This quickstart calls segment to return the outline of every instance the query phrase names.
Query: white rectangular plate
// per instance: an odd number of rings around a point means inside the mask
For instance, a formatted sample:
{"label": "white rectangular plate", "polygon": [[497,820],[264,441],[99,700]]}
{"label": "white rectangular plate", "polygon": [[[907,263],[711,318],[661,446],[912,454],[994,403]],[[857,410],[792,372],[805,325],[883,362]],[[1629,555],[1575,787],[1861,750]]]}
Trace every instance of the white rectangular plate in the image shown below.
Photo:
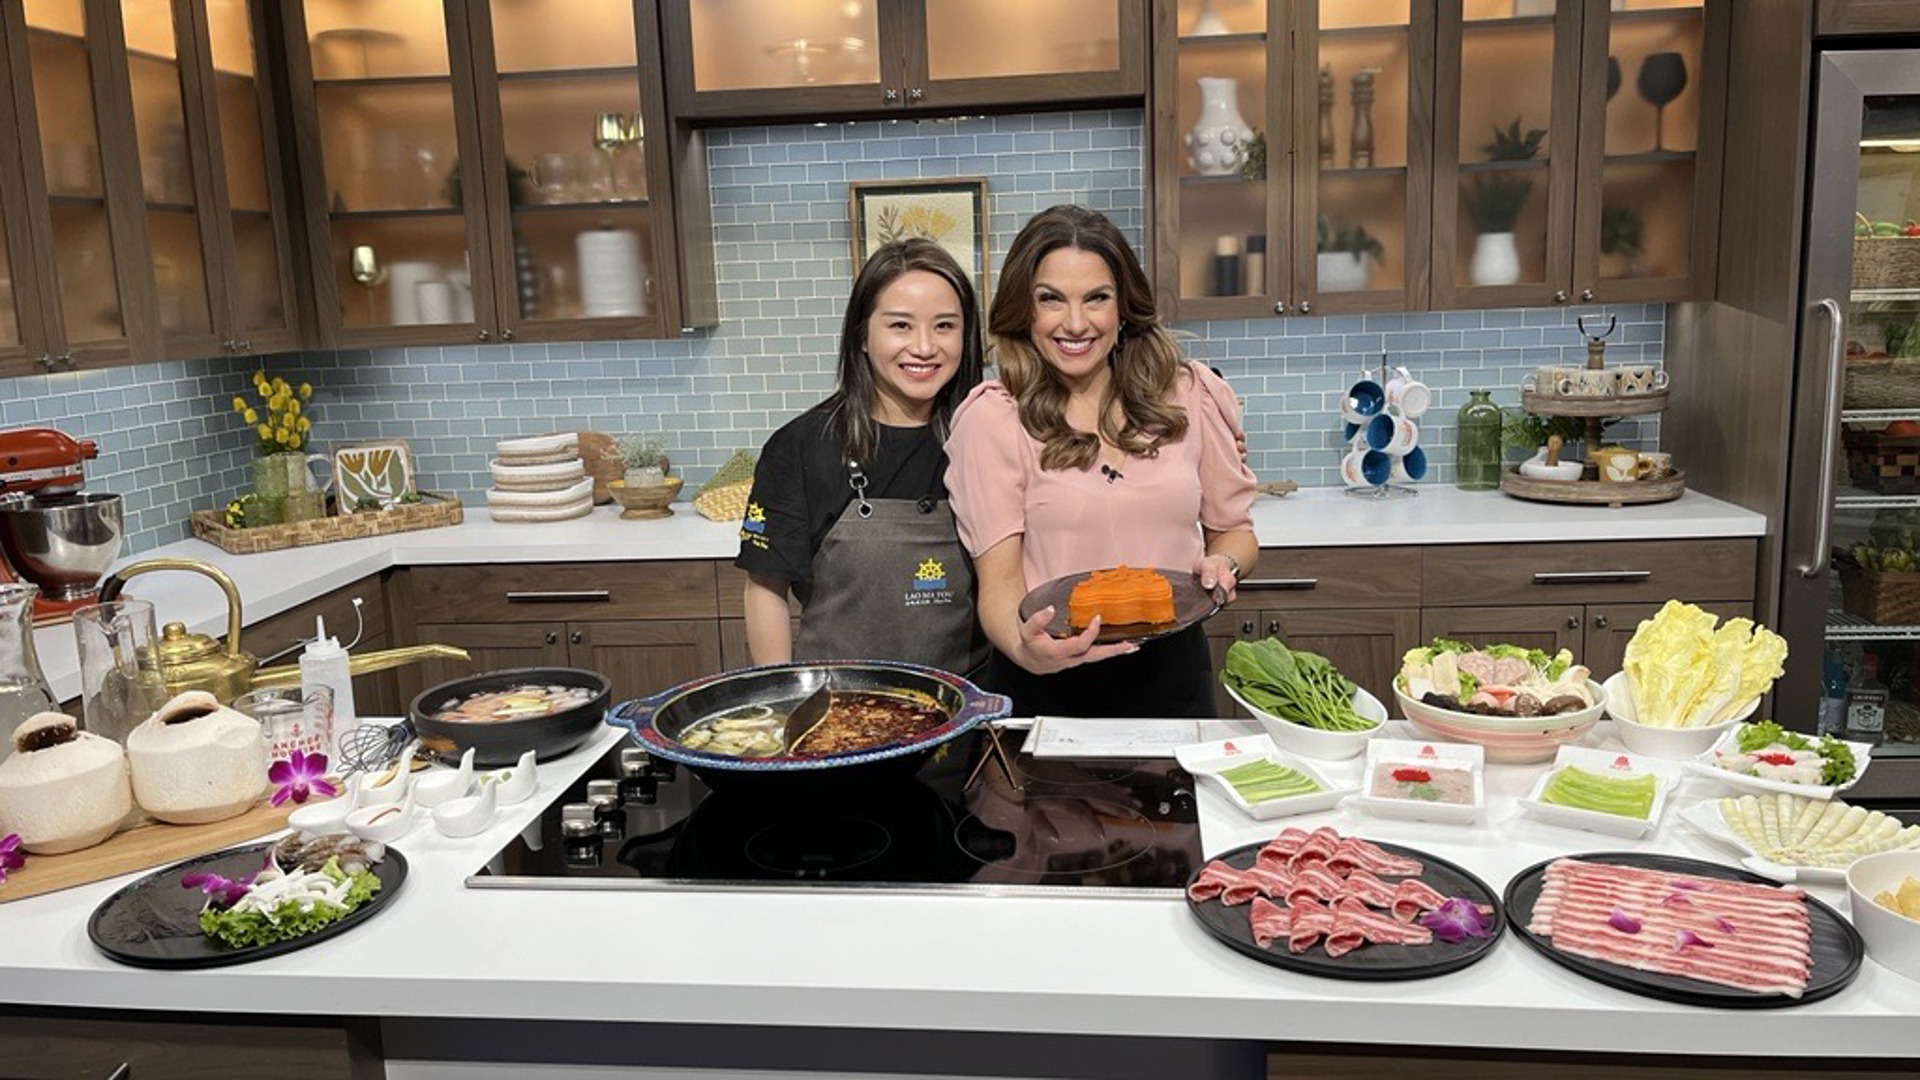
{"label": "white rectangular plate", "polygon": [[[1209,781],[1243,812],[1259,821],[1329,809],[1355,790],[1335,786],[1303,760],[1276,747],[1268,735],[1260,734],[1245,737],[1178,747],[1173,754],[1179,764],[1191,774]],[[1224,770],[1262,758],[1301,772],[1321,789],[1308,794],[1250,804],[1220,773]]]}
{"label": "white rectangular plate", "polygon": [[1760,857],[1751,847],[1725,824],[1717,799],[1708,799],[1689,805],[1681,814],[1684,820],[1708,836],[1733,848],[1743,854],[1742,864],[1755,873],[1783,882],[1845,883],[1844,869],[1785,866]]}
{"label": "white rectangular plate", "polygon": [[1705,752],[1684,762],[1687,770],[1733,788],[1756,793],[1787,793],[1825,801],[1853,786],[1865,772],[1870,760],[1872,743],[1845,741],[1855,757],[1856,769],[1853,777],[1840,785],[1805,785],[1735,773],[1711,764],[1717,754],[1731,752],[1745,724],[1730,729]]}
{"label": "white rectangular plate", "polygon": [[[1523,813],[1548,824],[1630,838],[1643,837],[1658,828],[1668,794],[1677,784],[1682,773],[1679,763],[1623,752],[1571,746],[1561,746],[1552,765],[1537,781],[1528,796],[1517,801]],[[1648,818],[1640,819],[1542,802],[1544,789],[1555,773],[1566,766],[1576,766],[1590,772],[1628,777],[1643,774],[1653,774],[1657,783]]]}
{"label": "white rectangular plate", "polygon": [[[1484,748],[1477,744],[1375,738],[1368,743],[1360,791],[1353,802],[1373,816],[1470,825],[1479,819],[1485,808],[1484,772]],[[1473,803],[1456,804],[1373,796],[1368,793],[1377,766],[1388,763],[1415,766],[1428,763],[1470,768],[1473,779]]]}

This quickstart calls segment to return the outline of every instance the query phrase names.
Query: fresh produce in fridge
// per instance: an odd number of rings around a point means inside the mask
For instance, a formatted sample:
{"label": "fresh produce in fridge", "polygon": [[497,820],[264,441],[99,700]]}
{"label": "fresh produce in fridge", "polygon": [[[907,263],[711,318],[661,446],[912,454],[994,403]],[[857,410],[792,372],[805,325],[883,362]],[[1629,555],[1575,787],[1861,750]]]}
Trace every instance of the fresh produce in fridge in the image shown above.
{"label": "fresh produce in fridge", "polygon": [[1328,731],[1363,731],[1377,726],[1375,721],[1360,716],[1351,705],[1356,687],[1323,656],[1303,650],[1291,650],[1275,637],[1257,641],[1232,643],[1226,654],[1221,680],[1255,707],[1281,719]]}
{"label": "fresh produce in fridge", "polygon": [[1788,649],[1785,639],[1747,618],[1733,618],[1721,623],[1717,617],[1694,605],[1670,600],[1651,618],[1641,622],[1625,648],[1623,666],[1632,684],[1635,720],[1646,726],[1676,728],[1708,726],[1732,719],[1764,693],[1783,672]]}

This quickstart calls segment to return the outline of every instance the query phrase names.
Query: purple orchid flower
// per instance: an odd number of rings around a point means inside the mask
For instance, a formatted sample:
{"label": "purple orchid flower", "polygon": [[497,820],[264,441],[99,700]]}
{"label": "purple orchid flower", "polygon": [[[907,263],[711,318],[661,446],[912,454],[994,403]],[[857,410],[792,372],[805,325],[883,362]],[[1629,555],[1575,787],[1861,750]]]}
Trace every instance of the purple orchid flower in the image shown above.
{"label": "purple orchid flower", "polygon": [[256,875],[250,874],[238,880],[229,879],[221,875],[212,873],[196,873],[183,876],[181,880],[182,887],[191,889],[197,888],[222,907],[229,907],[245,896]]}
{"label": "purple orchid flower", "polygon": [[289,758],[274,762],[269,769],[269,780],[278,786],[271,800],[271,806],[281,806],[290,800],[296,803],[305,803],[312,794],[330,798],[338,794],[338,789],[324,777],[329,759],[323,754],[308,754],[295,750]]}
{"label": "purple orchid flower", "polygon": [[26,860],[25,853],[20,850],[22,841],[18,834],[9,834],[0,839],[0,884],[4,883],[9,872],[23,867]]}

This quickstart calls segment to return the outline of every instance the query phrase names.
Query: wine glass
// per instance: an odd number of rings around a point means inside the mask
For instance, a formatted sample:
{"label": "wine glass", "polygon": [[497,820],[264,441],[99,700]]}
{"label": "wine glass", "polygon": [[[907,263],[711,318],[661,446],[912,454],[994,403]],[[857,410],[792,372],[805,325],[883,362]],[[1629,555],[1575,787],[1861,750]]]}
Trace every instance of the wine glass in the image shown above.
{"label": "wine glass", "polygon": [[380,263],[372,245],[357,245],[352,248],[350,258],[350,273],[353,279],[368,290],[369,326],[377,322],[373,289],[387,280],[387,268]]}
{"label": "wine glass", "polygon": [[1656,107],[1656,151],[1664,149],[1663,136],[1663,123],[1664,107],[1678,97],[1687,85],[1688,76],[1684,58],[1677,52],[1662,52],[1647,55],[1638,73],[1637,88],[1641,97]]}
{"label": "wine glass", "polygon": [[612,200],[616,195],[615,160],[621,149],[636,138],[633,117],[621,112],[602,112],[597,115],[595,126],[594,145],[608,155],[607,180],[607,199]]}

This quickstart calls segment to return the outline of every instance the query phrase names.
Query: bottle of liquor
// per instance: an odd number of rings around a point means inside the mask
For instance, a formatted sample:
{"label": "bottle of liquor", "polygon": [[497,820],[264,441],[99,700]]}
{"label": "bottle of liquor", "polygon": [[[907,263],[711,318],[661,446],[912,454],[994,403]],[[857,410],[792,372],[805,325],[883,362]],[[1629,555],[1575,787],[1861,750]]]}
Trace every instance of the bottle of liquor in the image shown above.
{"label": "bottle of liquor", "polygon": [[1863,655],[1858,675],[1847,688],[1847,699],[1844,734],[1847,739],[1878,744],[1884,730],[1888,690],[1880,683],[1877,672],[1879,657],[1876,653],[1868,652]]}
{"label": "bottle of liquor", "polygon": [[1819,707],[1817,727],[1818,734],[1825,735],[1841,736],[1845,723],[1847,684],[1846,667],[1837,650],[1830,647],[1825,652],[1823,663],[1823,695]]}

